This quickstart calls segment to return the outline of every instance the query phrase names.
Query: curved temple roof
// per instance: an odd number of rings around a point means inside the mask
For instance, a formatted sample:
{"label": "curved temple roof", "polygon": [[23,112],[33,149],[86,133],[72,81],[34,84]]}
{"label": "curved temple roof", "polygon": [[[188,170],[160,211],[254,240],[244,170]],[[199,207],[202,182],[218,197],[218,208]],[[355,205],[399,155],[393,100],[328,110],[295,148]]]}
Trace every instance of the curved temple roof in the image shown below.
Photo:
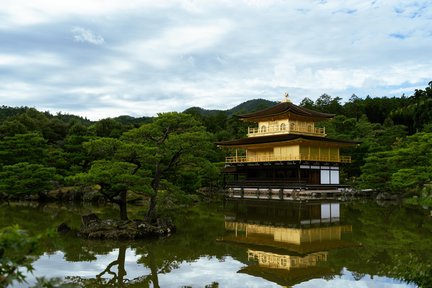
{"label": "curved temple roof", "polygon": [[359,142],[353,141],[340,140],[325,138],[317,136],[312,136],[293,134],[282,134],[278,135],[274,135],[255,137],[243,138],[234,140],[226,141],[216,142],[217,145],[222,146],[228,146],[237,147],[258,144],[272,143],[279,142],[284,142],[298,140],[304,140],[325,142],[329,143],[338,144],[341,146],[352,146],[360,143]]}
{"label": "curved temple roof", "polygon": [[239,118],[243,120],[248,120],[253,121],[256,119],[279,116],[290,112],[291,113],[299,116],[316,118],[317,119],[323,119],[321,120],[332,118],[336,115],[314,111],[306,108],[295,105],[290,102],[282,102],[278,104],[269,108],[248,114],[238,115]]}

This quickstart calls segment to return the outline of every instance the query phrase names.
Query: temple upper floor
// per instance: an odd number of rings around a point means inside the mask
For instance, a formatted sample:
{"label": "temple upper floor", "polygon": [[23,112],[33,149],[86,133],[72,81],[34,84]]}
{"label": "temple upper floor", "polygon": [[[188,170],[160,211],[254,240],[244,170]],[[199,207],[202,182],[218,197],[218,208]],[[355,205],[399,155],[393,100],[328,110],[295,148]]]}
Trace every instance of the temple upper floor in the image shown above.
{"label": "temple upper floor", "polygon": [[285,119],[279,119],[281,120],[269,121],[262,121],[258,122],[258,127],[248,127],[248,137],[265,136],[269,135],[286,134],[297,134],[326,137],[325,127],[316,127],[314,122],[310,121],[305,121]]}
{"label": "temple upper floor", "polygon": [[281,102],[276,105],[266,109],[251,113],[237,116],[244,121],[258,123],[257,126],[248,128],[248,137],[263,136],[282,134],[300,134],[305,135],[325,137],[325,128],[321,127],[316,127],[315,123],[327,120],[332,118],[336,115],[311,110],[300,106],[295,105],[289,101],[286,94],[286,100]]}

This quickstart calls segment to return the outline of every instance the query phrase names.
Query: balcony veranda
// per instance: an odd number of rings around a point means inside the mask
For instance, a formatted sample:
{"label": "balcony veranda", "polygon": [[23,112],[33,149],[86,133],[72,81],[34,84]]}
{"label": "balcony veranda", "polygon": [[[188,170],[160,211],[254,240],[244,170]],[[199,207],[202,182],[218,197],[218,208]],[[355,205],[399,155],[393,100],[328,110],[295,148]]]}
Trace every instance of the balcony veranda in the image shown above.
{"label": "balcony veranda", "polygon": [[248,131],[247,136],[250,137],[265,136],[269,135],[286,134],[299,134],[324,137],[326,136],[324,127],[320,128],[313,128],[310,126],[299,126],[289,127],[289,126],[284,129],[283,129],[278,125],[274,125],[276,126],[271,126],[267,127],[264,129],[254,128],[248,127]]}
{"label": "balcony veranda", "polygon": [[297,155],[279,155],[281,156],[276,155],[256,156],[232,156],[226,157],[225,163],[247,163],[268,162],[293,161],[310,161],[323,162],[346,163],[351,163],[351,156],[330,155],[318,155],[302,154]]}

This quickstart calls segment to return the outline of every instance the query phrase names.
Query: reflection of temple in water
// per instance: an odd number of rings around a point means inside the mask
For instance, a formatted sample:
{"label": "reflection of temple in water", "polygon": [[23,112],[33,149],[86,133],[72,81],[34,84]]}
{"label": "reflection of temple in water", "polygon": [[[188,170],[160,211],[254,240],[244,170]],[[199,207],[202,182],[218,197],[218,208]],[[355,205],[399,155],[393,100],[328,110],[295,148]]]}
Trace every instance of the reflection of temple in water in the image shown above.
{"label": "reflection of temple in water", "polygon": [[352,225],[343,224],[340,206],[337,202],[330,203],[316,202],[267,202],[256,201],[232,201],[227,204],[233,208],[226,211],[225,226],[227,233],[222,241],[246,245],[249,264],[239,272],[261,277],[281,285],[292,285],[318,277],[332,276],[338,273],[324,265],[328,258],[329,249],[348,247],[355,245],[352,241],[346,239],[352,231]]}
{"label": "reflection of temple in water", "polygon": [[248,249],[248,260],[256,260],[259,264],[259,266],[271,268],[284,269],[290,270],[292,268],[304,268],[312,266],[316,266],[317,262],[322,261],[327,261],[328,252],[318,252],[312,253],[302,257],[300,256],[282,255],[274,253]]}

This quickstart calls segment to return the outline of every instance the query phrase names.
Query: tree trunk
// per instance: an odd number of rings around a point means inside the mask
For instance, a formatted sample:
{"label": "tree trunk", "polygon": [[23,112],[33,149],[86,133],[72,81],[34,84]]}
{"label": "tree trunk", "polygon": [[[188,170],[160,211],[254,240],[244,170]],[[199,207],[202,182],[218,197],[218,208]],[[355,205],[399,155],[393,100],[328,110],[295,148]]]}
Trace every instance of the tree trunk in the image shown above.
{"label": "tree trunk", "polygon": [[120,199],[118,202],[119,207],[120,211],[120,219],[123,220],[128,220],[127,211],[127,202],[126,198],[127,194],[127,191],[123,191],[119,193]]}
{"label": "tree trunk", "polygon": [[159,164],[157,164],[156,167],[155,171],[155,175],[152,181],[153,195],[151,196],[149,206],[146,217],[146,221],[150,223],[156,223],[157,221],[157,209],[156,207],[157,203],[157,199],[156,199],[159,188],[161,175],[161,172],[159,168]]}
{"label": "tree trunk", "polygon": [[123,286],[124,282],[124,277],[127,273],[125,269],[125,258],[126,248],[125,246],[121,246],[120,248],[119,246],[118,262],[118,284],[120,284],[119,287],[125,287]]}
{"label": "tree trunk", "polygon": [[156,258],[151,249],[148,249],[148,256],[147,256],[149,259],[149,267],[151,271],[151,280],[154,288],[160,288],[158,278],[158,268],[156,262]]}
{"label": "tree trunk", "polygon": [[146,221],[150,223],[156,223],[157,221],[157,211],[156,206],[157,202],[156,199],[156,195],[152,196],[151,195],[149,206],[146,217]]}

